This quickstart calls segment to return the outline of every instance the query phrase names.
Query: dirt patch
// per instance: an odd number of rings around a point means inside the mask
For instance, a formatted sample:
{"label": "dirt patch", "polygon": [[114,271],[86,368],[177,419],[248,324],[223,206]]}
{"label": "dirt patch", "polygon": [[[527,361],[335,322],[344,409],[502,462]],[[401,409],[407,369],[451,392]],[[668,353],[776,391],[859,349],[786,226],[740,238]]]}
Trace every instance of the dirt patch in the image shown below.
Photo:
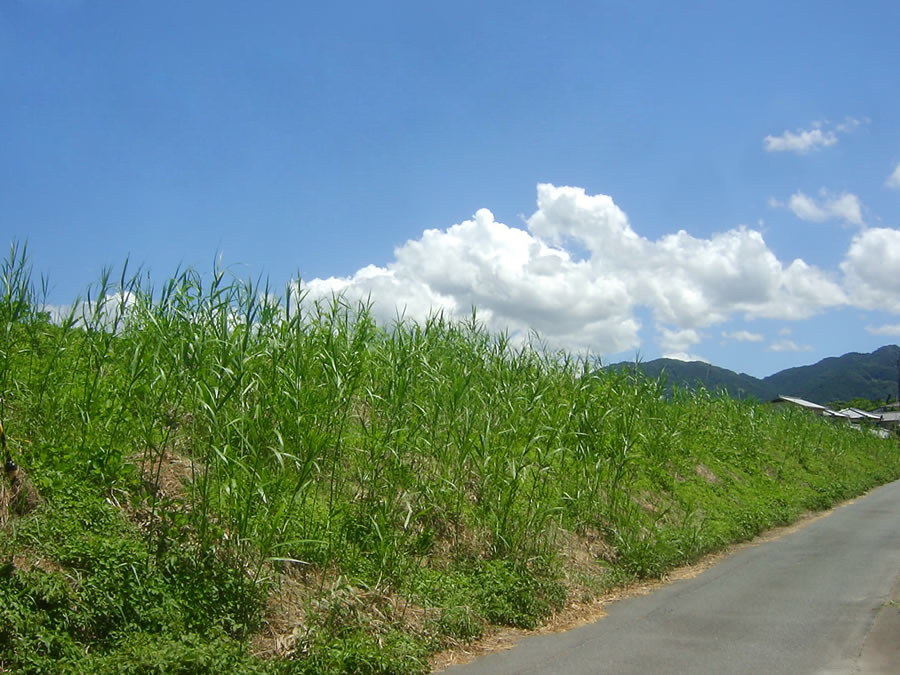
{"label": "dirt patch", "polygon": [[[626,586],[605,591],[588,601],[572,602],[556,614],[543,626],[533,631],[500,627],[489,629],[482,639],[467,645],[435,654],[430,661],[432,672],[440,672],[454,665],[468,663],[483,655],[512,648],[521,637],[558,633],[600,620],[607,615],[605,608],[609,605],[624,599],[648,594],[672,582],[694,578],[738,551],[786,536],[815,521],[830,515],[833,510],[806,514],[790,525],[771,529],[749,541],[732,545],[718,552],[706,555],[695,563],[673,570],[660,579],[633,583]],[[835,508],[849,504],[856,500],[850,500]]]}
{"label": "dirt patch", "polygon": [[23,516],[32,511],[42,502],[37,490],[31,483],[24,470],[20,468],[14,460],[9,450],[8,441],[3,425],[0,423],[0,461],[5,465],[0,480],[0,528],[4,527],[11,518]]}
{"label": "dirt patch", "polygon": [[450,525],[442,524],[436,518],[434,524],[436,528],[440,528],[434,541],[429,556],[429,564],[439,568],[443,565],[448,565],[450,560],[456,557],[484,558],[490,555],[492,536],[486,529],[475,530],[462,523]]}
{"label": "dirt patch", "polygon": [[399,628],[408,633],[423,633],[428,620],[437,614],[410,603],[402,597],[387,590],[378,588],[366,589],[348,584],[336,571],[324,571],[309,567],[284,569],[277,577],[277,583],[268,595],[263,626],[252,639],[251,651],[255,656],[266,659],[286,658],[307,652],[320,630],[338,627],[365,626],[367,630],[379,636],[390,630]]}
{"label": "dirt patch", "polygon": [[[120,509],[127,518],[145,532],[151,532],[165,523],[166,519],[176,514],[189,514],[192,507],[190,490],[192,481],[203,469],[203,465],[189,457],[168,450],[159,455],[154,456],[147,453],[139,453],[128,457],[127,461],[138,469],[144,493],[139,499],[135,499],[123,490],[111,490],[107,497],[107,502]],[[189,529],[187,524],[181,523],[177,536],[187,536]]]}
{"label": "dirt patch", "polygon": [[151,494],[160,499],[184,499],[188,492],[188,487],[195,477],[202,472],[203,466],[191,458],[166,450],[159,456],[136,455],[129,458],[130,462],[138,467],[144,488]]}
{"label": "dirt patch", "polygon": [[562,560],[565,583],[570,598],[582,599],[594,596],[597,586],[598,566],[616,562],[616,549],[609,545],[595,528],[585,528],[581,533],[560,529],[553,535],[554,544]]}
{"label": "dirt patch", "polygon": [[38,507],[42,501],[40,495],[23,470],[17,467],[15,471],[5,472],[0,480],[0,528],[4,527],[12,518],[24,516]]}
{"label": "dirt patch", "polygon": [[639,494],[632,496],[632,501],[636,504],[646,513],[652,516],[658,514],[662,509],[660,496],[646,490],[639,492]]}
{"label": "dirt patch", "polygon": [[276,585],[267,597],[263,626],[252,640],[251,649],[254,655],[264,659],[288,657],[296,651],[298,639],[303,627],[307,625],[306,608],[310,600],[310,581],[307,575],[303,575],[298,571],[291,570],[280,574]]}
{"label": "dirt patch", "polygon": [[695,468],[695,472],[701,477],[711,484],[721,484],[721,480],[715,473],[702,463],[698,463]]}
{"label": "dirt patch", "polygon": [[53,561],[45,557],[29,551],[26,551],[15,554],[12,559],[12,564],[15,571],[26,572],[37,569],[43,572],[52,573],[61,573],[71,579],[68,574],[65,574],[65,569]]}

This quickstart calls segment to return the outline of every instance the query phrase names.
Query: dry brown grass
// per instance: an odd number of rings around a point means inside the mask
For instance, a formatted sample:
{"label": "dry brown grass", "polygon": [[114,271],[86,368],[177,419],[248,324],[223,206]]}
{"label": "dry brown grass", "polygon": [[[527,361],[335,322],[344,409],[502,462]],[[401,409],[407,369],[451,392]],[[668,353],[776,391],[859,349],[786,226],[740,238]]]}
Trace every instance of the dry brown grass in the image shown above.
{"label": "dry brown grass", "polygon": [[166,449],[161,455],[148,459],[146,454],[134,455],[128,459],[134,465],[138,467],[143,485],[147,492],[160,499],[169,499],[182,500],[188,495],[188,488],[194,477],[202,471],[202,465],[192,458]]}
{"label": "dry brown grass", "polygon": [[366,589],[348,584],[345,579],[334,571],[325,571],[310,567],[301,569],[292,567],[278,573],[274,585],[267,598],[263,626],[252,639],[251,650],[255,656],[266,659],[283,658],[304,654],[323,621],[333,621],[344,626],[363,625],[378,638],[389,630],[400,628],[405,632],[421,634],[426,631],[428,619],[436,618],[436,613],[410,603],[399,595],[385,588]]}
{"label": "dry brown grass", "polygon": [[11,519],[26,515],[38,507],[42,501],[39,493],[29,480],[24,470],[20,468],[12,474],[4,473],[0,481],[0,528],[5,527]]}
{"label": "dry brown grass", "polygon": [[28,572],[36,569],[48,573],[61,573],[71,580],[73,578],[66,573],[65,569],[53,561],[30,550],[26,550],[16,554],[12,558],[12,564],[15,571],[20,572]]}
{"label": "dry brown grass", "polygon": [[291,655],[297,650],[297,642],[304,628],[308,625],[306,609],[311,599],[311,589],[315,584],[308,575],[294,570],[288,570],[279,574],[272,590],[267,597],[263,623],[262,627],[252,640],[251,649],[254,655],[263,658],[283,658]]}
{"label": "dry brown grass", "polygon": [[701,477],[705,479],[708,482],[714,484],[721,484],[721,480],[715,473],[702,463],[698,463],[695,468],[695,472]]}

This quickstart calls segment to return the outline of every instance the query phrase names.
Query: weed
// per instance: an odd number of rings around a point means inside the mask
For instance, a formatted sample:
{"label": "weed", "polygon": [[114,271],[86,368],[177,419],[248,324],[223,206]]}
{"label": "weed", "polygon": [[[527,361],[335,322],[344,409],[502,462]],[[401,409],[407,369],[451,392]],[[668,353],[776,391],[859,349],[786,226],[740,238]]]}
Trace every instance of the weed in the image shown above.
{"label": "weed", "polygon": [[[522,342],[487,331],[476,316],[457,322],[437,313],[421,323],[400,319],[388,326],[377,324],[370,304],[339,297],[315,304],[293,283],[280,298],[262,281],[239,281],[217,266],[209,275],[183,269],[156,288],[144,272],[103,270],[98,283],[61,318],[43,310],[47,282],[33,283],[25,249],[15,244],[0,269],[0,417],[16,461],[41,497],[27,509],[4,509],[0,523],[1,668],[27,671],[111,669],[120,655],[122,671],[152,672],[222,668],[387,672],[422,671],[428,649],[478,636],[487,622],[533,628],[566,603],[567,591],[559,566],[559,532],[596,538],[578,573],[597,588],[633,577],[656,577],[679,564],[900,476],[897,444],[797,413],[704,391],[673,391],[633,370],[605,371],[593,360],[547,350],[536,336]],[[264,620],[265,598],[286,566],[309,575],[302,647],[282,663],[264,664],[247,654],[244,645]],[[358,605],[386,593],[432,613],[423,621],[399,612],[373,622]],[[345,596],[333,597],[334,579],[344,579]]]}

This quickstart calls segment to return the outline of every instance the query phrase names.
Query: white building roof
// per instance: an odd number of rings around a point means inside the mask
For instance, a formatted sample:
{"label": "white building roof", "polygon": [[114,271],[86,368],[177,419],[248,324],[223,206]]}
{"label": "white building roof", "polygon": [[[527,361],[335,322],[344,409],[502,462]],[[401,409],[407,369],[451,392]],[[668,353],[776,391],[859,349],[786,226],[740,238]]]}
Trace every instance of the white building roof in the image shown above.
{"label": "white building roof", "polygon": [[772,402],[787,402],[823,413],[830,410],[826,407],[806,400],[798,397],[780,395]]}
{"label": "white building roof", "polygon": [[838,412],[854,420],[859,420],[880,421],[883,416],[855,408],[845,408]]}

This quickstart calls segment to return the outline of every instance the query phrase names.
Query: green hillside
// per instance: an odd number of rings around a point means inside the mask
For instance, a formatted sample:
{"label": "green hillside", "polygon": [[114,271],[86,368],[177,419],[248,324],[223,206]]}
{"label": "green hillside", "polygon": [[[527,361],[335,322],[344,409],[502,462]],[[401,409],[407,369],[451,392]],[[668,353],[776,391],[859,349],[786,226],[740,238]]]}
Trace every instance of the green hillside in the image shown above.
{"label": "green hillside", "polygon": [[[666,380],[669,392],[675,386],[694,389],[701,386],[713,391],[724,389],[736,398],[755,398],[762,401],[769,400],[778,394],[764,381],[744,373],[739,373],[703,362],[697,361],[688,362],[665,358],[639,363],[638,366],[643,373],[653,379],[663,376]],[[622,363],[614,365],[613,369],[632,368],[634,363]]]}
{"label": "green hillside", "polygon": [[762,380],[781,394],[796,395],[818,403],[824,403],[835,400],[847,400],[855,398],[866,398],[874,400],[885,400],[887,396],[897,397],[897,362],[900,355],[900,346],[888,345],[868,354],[852,352],[839,357],[826,358],[813,365],[792,368],[781,371]]}
{"label": "green hillside", "polygon": [[[888,396],[897,397],[898,363],[900,347],[888,344],[871,353],[849,353],[839,357],[829,357],[815,364],[787,369],[761,379],[698,361],[687,362],[664,358],[637,364],[648,377],[656,378],[664,374],[670,391],[674,385],[690,388],[705,387],[711,390],[727,390],[729,394],[737,398],[753,397],[762,400],[768,400],[780,394],[798,396],[817,403],[824,404],[833,401],[861,398],[884,401]],[[625,362],[613,365],[612,369],[631,368],[634,364]]]}
{"label": "green hillside", "polygon": [[[292,285],[276,297],[255,284],[187,270],[155,287],[148,276],[103,273],[83,304],[56,323],[44,311],[23,250],[14,245],[0,268],[0,581],[0,673],[256,673],[270,675],[349,673],[428,674],[435,653],[468,645],[505,627],[536,629],[565,607],[576,612],[608,591],[618,592],[772,528],[900,478],[898,443],[782,407],[682,390],[667,398],[661,382],[624,369],[591,372],[591,361],[544,350],[539,344],[516,346],[503,334],[493,334],[475,320],[377,323],[368,305],[334,297],[330,303],[303,306],[302,290]],[[708,383],[728,371],[703,364]]]}

